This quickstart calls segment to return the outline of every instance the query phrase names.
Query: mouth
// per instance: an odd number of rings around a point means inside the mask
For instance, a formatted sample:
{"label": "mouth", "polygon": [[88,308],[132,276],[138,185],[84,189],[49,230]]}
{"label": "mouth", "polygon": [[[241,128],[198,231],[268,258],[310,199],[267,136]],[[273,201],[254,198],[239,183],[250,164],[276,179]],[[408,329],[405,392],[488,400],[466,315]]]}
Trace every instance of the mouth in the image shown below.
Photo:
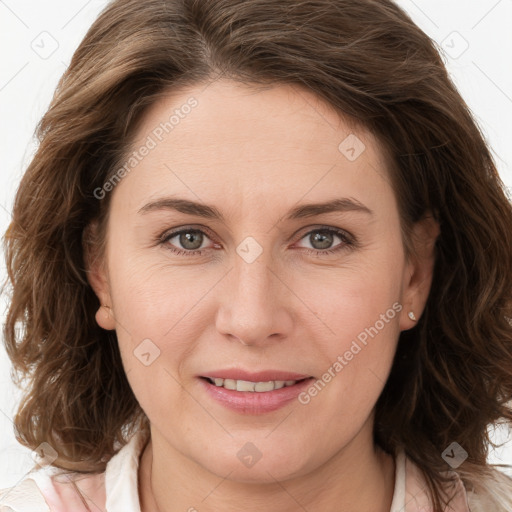
{"label": "mouth", "polygon": [[206,397],[237,413],[247,415],[255,415],[273,412],[293,403],[297,398],[315,379],[314,377],[295,373],[272,371],[253,373],[232,369],[233,370],[222,370],[208,375],[198,376],[203,388]]}
{"label": "mouth", "polygon": [[295,380],[280,380],[258,381],[238,380],[226,378],[219,378],[201,377],[201,378],[218,387],[234,391],[256,393],[268,392],[280,389],[284,387],[290,387],[304,381],[313,378],[311,377],[307,377]]}

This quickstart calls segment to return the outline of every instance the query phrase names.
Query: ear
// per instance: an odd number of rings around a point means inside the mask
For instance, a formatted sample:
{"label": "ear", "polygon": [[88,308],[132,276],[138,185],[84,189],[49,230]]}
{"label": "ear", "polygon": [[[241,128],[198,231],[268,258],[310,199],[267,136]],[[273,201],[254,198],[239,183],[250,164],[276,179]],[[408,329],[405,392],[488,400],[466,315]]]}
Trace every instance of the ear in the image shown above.
{"label": "ear", "polygon": [[83,233],[82,242],[87,279],[99,300],[101,305],[96,314],[96,320],[99,326],[107,330],[114,330],[116,325],[112,309],[112,303],[110,291],[107,267],[103,250],[102,250],[98,235],[98,225],[95,220],[85,228]]}
{"label": "ear", "polygon": [[[400,330],[407,330],[415,326],[424,310],[431,287],[436,256],[435,245],[440,232],[440,227],[430,210],[412,227],[411,240],[413,247],[413,253],[409,255],[404,271],[402,293],[403,308],[400,320]],[[408,315],[412,311],[417,320],[412,320]]]}

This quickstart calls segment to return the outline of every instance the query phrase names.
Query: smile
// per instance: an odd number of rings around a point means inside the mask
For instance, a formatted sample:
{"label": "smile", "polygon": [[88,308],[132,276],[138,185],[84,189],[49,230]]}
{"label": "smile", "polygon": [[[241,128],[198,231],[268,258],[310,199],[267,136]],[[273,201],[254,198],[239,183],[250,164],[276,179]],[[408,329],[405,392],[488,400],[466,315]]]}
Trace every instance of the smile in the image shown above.
{"label": "smile", "polygon": [[222,406],[239,414],[254,415],[269,413],[282,408],[294,402],[302,391],[310,385],[314,378],[304,375],[281,372],[270,371],[251,374],[237,370],[217,371],[207,376],[201,376],[198,380],[208,400],[212,400]]}
{"label": "smile", "polygon": [[299,380],[290,380],[284,381],[280,380],[270,381],[254,382],[250,381],[218,378],[207,378],[208,381],[218,387],[222,387],[229,390],[234,390],[242,392],[267,392],[295,385]]}

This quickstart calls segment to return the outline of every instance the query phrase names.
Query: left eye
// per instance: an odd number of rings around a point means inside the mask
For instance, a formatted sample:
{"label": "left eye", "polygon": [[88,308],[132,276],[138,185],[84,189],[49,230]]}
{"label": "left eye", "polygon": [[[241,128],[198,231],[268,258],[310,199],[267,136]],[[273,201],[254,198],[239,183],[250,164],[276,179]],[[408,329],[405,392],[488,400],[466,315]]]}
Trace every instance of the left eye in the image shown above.
{"label": "left eye", "polygon": [[[307,233],[301,240],[306,239],[313,245],[312,249],[316,251],[322,251],[329,252],[337,249],[343,245],[349,245],[349,240],[347,235],[340,231],[329,228],[323,228],[321,229],[316,229]],[[341,243],[337,244],[333,249],[332,245],[335,238],[341,239]]]}

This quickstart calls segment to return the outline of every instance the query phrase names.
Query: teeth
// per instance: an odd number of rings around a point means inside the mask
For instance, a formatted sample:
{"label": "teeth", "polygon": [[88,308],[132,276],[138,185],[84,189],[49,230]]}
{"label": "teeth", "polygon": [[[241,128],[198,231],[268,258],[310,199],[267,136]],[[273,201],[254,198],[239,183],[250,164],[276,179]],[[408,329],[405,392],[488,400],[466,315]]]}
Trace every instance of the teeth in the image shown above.
{"label": "teeth", "polygon": [[[257,386],[257,384],[247,381],[239,380],[237,381],[236,382],[236,390],[239,391],[249,391],[254,392],[255,390],[255,386]],[[270,390],[274,387],[272,385],[272,387]]]}
{"label": "teeth", "polygon": [[284,387],[294,385],[297,381],[293,380],[283,381],[253,382],[241,380],[214,378],[215,379],[208,379],[218,387],[223,387],[226,389],[247,392],[266,392],[283,388]]}
{"label": "teeth", "polygon": [[274,383],[273,381],[269,381],[267,382],[259,382],[255,384],[254,385],[254,391],[259,392],[265,392],[272,391],[274,388]]}
{"label": "teeth", "polygon": [[225,379],[224,382],[223,387],[227,388],[225,389],[236,390],[236,381],[231,379]]}

